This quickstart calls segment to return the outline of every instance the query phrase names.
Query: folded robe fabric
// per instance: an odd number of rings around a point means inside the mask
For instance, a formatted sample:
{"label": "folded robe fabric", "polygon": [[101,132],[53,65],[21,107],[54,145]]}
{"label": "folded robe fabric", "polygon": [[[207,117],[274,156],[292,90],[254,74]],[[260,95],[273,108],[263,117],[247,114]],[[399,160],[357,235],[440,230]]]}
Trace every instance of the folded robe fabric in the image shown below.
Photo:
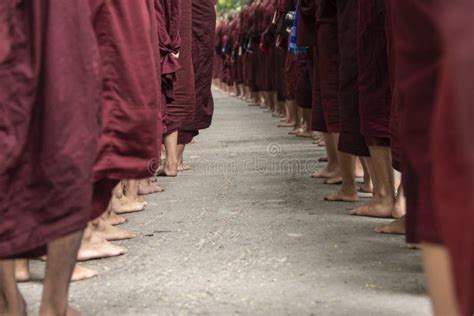
{"label": "folded robe fabric", "polygon": [[361,132],[365,139],[368,146],[390,146],[390,120],[392,95],[391,95],[385,24],[386,11],[385,0],[358,0],[358,72],[359,108]]}
{"label": "folded robe fabric", "polygon": [[174,99],[171,103],[167,104],[167,134],[177,131],[188,123],[192,122],[194,114],[195,104],[195,82],[192,55],[192,0],[180,0],[181,5],[179,29],[181,40],[181,44],[178,61],[180,66],[176,73],[176,80],[173,87]]}
{"label": "folded robe fabric", "polygon": [[97,140],[100,133],[100,103],[99,56],[91,21],[88,3],[82,0],[60,1],[51,0],[33,1],[1,0],[0,5],[0,205],[0,258],[17,257],[32,257],[45,254],[47,243],[68,234],[85,228],[91,214],[93,170],[97,147]]}
{"label": "folded robe fabric", "polygon": [[90,0],[93,9],[94,27],[98,40],[101,58],[102,92],[103,105],[102,114],[103,130],[100,138],[98,154],[94,170],[96,186],[94,200],[94,217],[99,216],[104,211],[111,196],[110,188],[119,181],[125,179],[141,179],[151,176],[154,171],[150,169],[160,158],[162,119],[160,115],[161,89],[160,60],[158,51],[154,1]]}

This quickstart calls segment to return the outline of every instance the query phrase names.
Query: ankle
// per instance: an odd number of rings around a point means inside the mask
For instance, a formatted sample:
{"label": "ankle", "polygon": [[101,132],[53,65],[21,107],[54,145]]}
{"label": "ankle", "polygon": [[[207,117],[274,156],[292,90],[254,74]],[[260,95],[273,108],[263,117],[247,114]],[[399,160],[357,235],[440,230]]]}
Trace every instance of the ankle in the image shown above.
{"label": "ankle", "polygon": [[0,295],[0,315],[26,315],[26,304],[21,294],[18,292],[14,297],[7,299],[4,295]]}
{"label": "ankle", "polygon": [[62,316],[67,314],[67,304],[65,303],[59,303],[61,304],[55,303],[43,303],[41,306],[39,315],[42,316]]}

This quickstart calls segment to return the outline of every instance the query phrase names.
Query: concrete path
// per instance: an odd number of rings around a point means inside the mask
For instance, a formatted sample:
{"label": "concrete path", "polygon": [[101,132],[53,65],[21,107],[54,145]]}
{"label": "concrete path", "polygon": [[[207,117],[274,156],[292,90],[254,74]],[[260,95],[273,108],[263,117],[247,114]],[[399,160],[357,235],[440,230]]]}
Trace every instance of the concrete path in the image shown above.
{"label": "concrete path", "polygon": [[[167,192],[148,197],[149,205],[145,212],[128,216],[129,220],[123,227],[140,233],[137,239],[117,243],[129,249],[129,254],[118,258],[88,262],[86,266],[99,270],[100,277],[73,285],[71,291],[72,304],[86,315],[325,315],[430,315],[430,310],[423,283],[419,252],[403,248],[403,237],[374,234],[373,227],[388,221],[348,216],[348,204],[323,202],[321,197],[337,188],[322,185],[320,180],[310,179],[309,173],[320,166],[317,161],[324,153],[309,141],[288,136],[288,130],[275,128],[279,121],[256,107],[251,108],[242,102],[216,93],[216,110],[213,128],[203,132],[187,150],[186,161],[194,168],[175,179],[159,179]],[[38,282],[20,286],[30,304],[31,314],[36,315],[42,286]],[[34,262],[34,274],[40,274],[43,264]]]}

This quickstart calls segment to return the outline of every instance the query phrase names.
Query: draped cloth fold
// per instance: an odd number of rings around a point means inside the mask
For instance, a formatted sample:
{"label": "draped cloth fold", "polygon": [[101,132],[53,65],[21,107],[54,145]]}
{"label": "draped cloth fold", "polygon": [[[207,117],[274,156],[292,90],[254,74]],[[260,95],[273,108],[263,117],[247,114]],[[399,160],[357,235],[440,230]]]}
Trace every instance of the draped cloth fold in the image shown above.
{"label": "draped cloth fold", "polygon": [[96,154],[98,137],[100,133],[100,103],[99,56],[91,21],[88,3],[82,0],[60,1],[50,0],[32,1],[2,0],[0,4],[0,203],[0,258],[17,257],[33,257],[45,254],[47,243],[71,233],[84,229],[91,216],[93,167]]}

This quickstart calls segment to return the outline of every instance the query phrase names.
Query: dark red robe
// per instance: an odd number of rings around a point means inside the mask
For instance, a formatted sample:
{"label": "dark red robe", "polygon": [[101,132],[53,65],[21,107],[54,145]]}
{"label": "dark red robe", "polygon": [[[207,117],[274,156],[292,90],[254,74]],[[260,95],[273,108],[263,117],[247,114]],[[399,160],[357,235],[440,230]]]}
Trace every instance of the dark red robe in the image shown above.
{"label": "dark red robe", "polygon": [[116,182],[125,179],[139,179],[150,177],[153,173],[152,167],[160,160],[161,136],[161,120],[160,114],[161,86],[160,61],[158,51],[158,43],[155,20],[155,8],[152,0],[143,1],[99,0],[92,0],[94,25],[100,48],[103,83],[102,88],[103,106],[102,117],[103,127],[95,169],[95,179],[96,183],[94,212],[93,217],[97,217],[104,211],[111,196],[111,189]]}
{"label": "dark red robe", "polygon": [[434,115],[431,141],[433,150],[434,168],[434,195],[437,221],[440,225],[443,241],[451,255],[458,299],[462,316],[469,316],[474,314],[474,232],[472,228],[474,223],[474,157],[473,127],[474,117],[474,92],[472,88],[474,63],[474,21],[472,17],[474,10],[474,3],[470,0],[454,0],[449,2],[440,1],[441,9],[438,18],[444,50],[444,56],[440,83],[438,87],[438,101]]}
{"label": "dark red robe", "polygon": [[195,99],[196,101],[192,123],[180,129],[179,136],[179,143],[184,144],[189,143],[199,130],[208,128],[212,122],[214,107],[214,102],[211,90],[212,76],[213,66],[211,62],[214,52],[214,34],[216,26],[216,14],[214,4],[214,0],[193,0],[192,7],[192,54],[193,66],[195,77]]}
{"label": "dark red robe", "polygon": [[183,128],[193,120],[195,106],[196,102],[195,97],[195,82],[192,55],[192,0],[180,0],[181,5],[179,29],[181,40],[181,44],[178,61],[180,66],[176,73],[176,80],[174,86],[174,100],[167,105],[167,133],[169,134]]}
{"label": "dark red robe", "polygon": [[339,70],[340,66],[339,45],[338,39],[336,6],[334,2],[322,0],[320,6],[318,13],[318,27],[317,31],[319,55],[319,71],[321,95],[321,100],[324,117],[326,123],[327,131],[331,133],[340,133],[338,88],[339,86]]}
{"label": "dark red robe", "polygon": [[[180,1],[154,0],[156,23],[159,40],[161,71],[163,82],[163,91],[166,97],[166,103],[172,102],[174,95],[173,86],[176,79],[176,72],[179,68],[179,64],[177,60],[173,55],[179,52],[181,41],[179,32],[180,12]],[[166,118],[165,116],[164,121],[166,126]],[[164,115],[166,116],[166,106]]]}
{"label": "dark red robe", "polygon": [[313,66],[312,81],[312,99],[313,103],[312,108],[312,130],[322,132],[328,132],[327,125],[325,120],[322,102],[321,86],[320,65],[320,49],[318,43],[319,24],[317,22],[319,16],[320,8],[320,0],[309,0],[302,3],[309,8],[314,7],[314,12],[309,11],[308,13],[312,13],[315,20],[313,36],[314,37],[313,46],[313,55],[312,62]]}
{"label": "dark red robe", "polygon": [[338,149],[343,152],[358,156],[368,156],[369,152],[364,138],[361,133],[360,124],[358,93],[358,84],[357,80],[358,76],[357,45],[357,1],[353,0],[330,0],[336,4],[337,12],[338,37],[340,60],[339,85],[338,99],[339,101],[339,120],[341,132]]}
{"label": "dark red robe", "polygon": [[360,124],[361,132],[365,139],[368,146],[390,146],[390,119],[392,95],[391,95],[385,26],[386,7],[385,0],[358,0],[358,80]]}
{"label": "dark red robe", "polygon": [[415,0],[397,1],[393,0],[391,4],[391,16],[393,23],[393,32],[395,41],[396,67],[395,76],[399,94],[398,102],[399,110],[399,131],[402,147],[402,167],[405,191],[407,199],[407,237],[409,242],[426,242],[441,243],[441,238],[433,211],[435,207],[433,198],[432,149],[430,145],[430,137],[432,129],[432,117],[435,101],[435,93],[439,78],[439,67],[441,59],[441,43],[439,37],[434,32],[437,16],[431,0]]}
{"label": "dark red robe", "polygon": [[50,0],[32,1],[2,0],[0,4],[0,187],[0,258],[37,256],[45,253],[45,245],[56,239],[85,228],[91,216],[93,166],[97,148],[97,140],[100,133],[100,100],[99,57],[87,2],[82,0],[60,1]]}

